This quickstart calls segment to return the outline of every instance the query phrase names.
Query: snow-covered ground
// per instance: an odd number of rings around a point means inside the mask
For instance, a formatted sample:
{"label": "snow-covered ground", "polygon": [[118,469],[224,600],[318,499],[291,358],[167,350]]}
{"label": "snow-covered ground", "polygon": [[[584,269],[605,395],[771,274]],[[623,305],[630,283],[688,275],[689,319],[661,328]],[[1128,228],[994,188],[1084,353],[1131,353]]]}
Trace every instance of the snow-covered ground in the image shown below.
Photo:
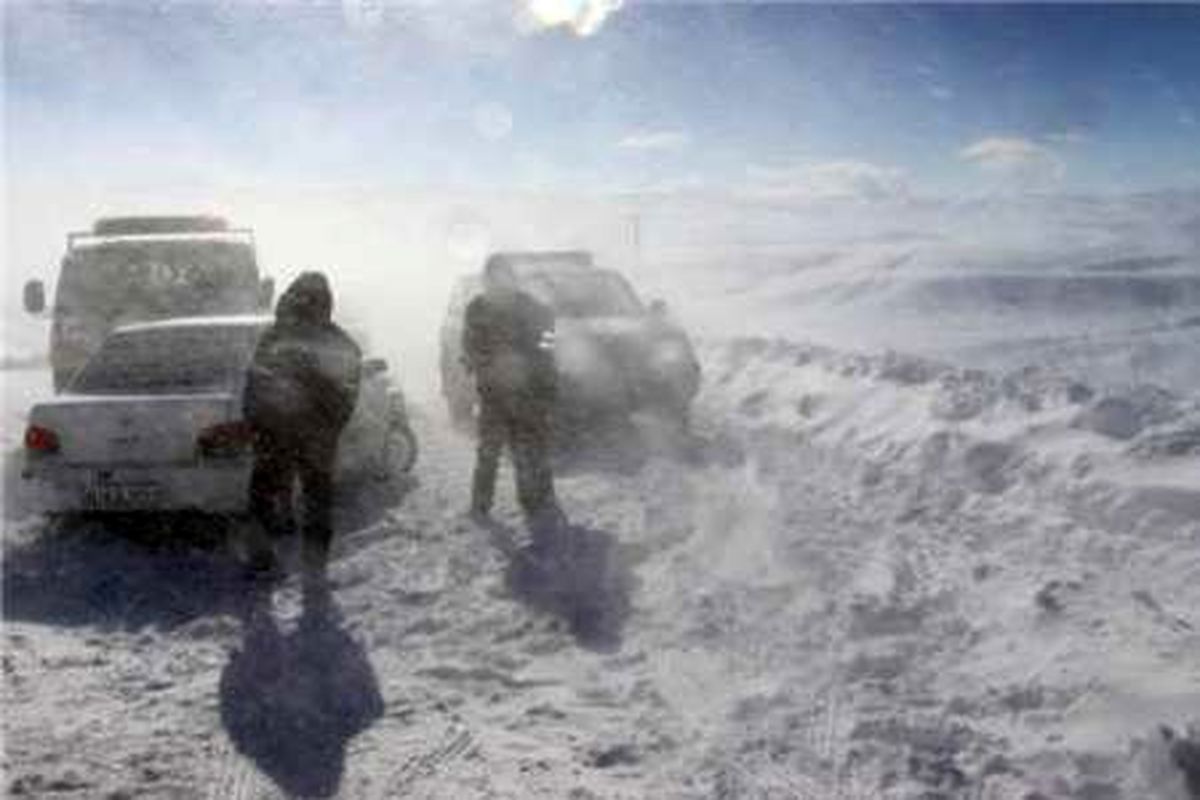
{"label": "snow-covered ground", "polygon": [[[523,535],[511,505],[490,530],[462,520],[472,451],[432,400],[418,403],[419,483],[398,503],[373,501],[342,508],[329,603],[305,608],[292,581],[267,598],[245,590],[223,545],[152,547],[94,523],[51,530],[7,497],[4,560],[6,789],[11,796],[212,798],[289,796],[497,798],[875,798],[1187,800],[1190,796],[1161,726],[1183,735],[1200,721],[1200,403],[1195,352],[1200,306],[1200,201],[1194,195],[995,207],[908,204],[885,215],[854,207],[781,211],[761,230],[728,208],[704,210],[706,224],[689,233],[687,210],[645,208],[646,249],[633,277],[648,296],[662,295],[700,336],[706,383],[696,412],[698,443],[680,454],[646,436],[612,441],[607,458],[579,457],[564,463],[559,490],[572,523],[556,560],[534,563],[520,548]],[[12,448],[22,409],[44,374],[6,372],[5,447]]]}
{"label": "snow-covered ground", "polygon": [[[1082,481],[1025,457],[995,460],[962,436],[937,432],[910,446],[833,420],[834,393],[788,398],[797,420],[782,429],[774,401],[739,395],[746,380],[781,397],[809,379],[773,380],[765,373],[801,359],[805,349],[744,341],[710,351],[712,386],[700,418],[709,446],[688,461],[627,450],[624,468],[584,462],[567,471],[559,486],[574,523],[570,560],[541,574],[512,550],[521,536],[511,507],[495,532],[462,522],[470,444],[444,430],[436,414],[418,419],[426,456],[419,484],[399,506],[368,518],[346,512],[333,573],[333,616],[303,612],[294,584],[275,592],[272,612],[240,588],[233,563],[220,549],[150,548],[91,525],[52,534],[34,523],[9,524],[5,559],[6,721],[9,792],[81,797],[263,797],[320,795],[336,785],[344,797],[704,797],[989,798],[1064,797],[1185,798],[1181,774],[1171,766],[1158,726],[1184,730],[1200,708],[1199,529],[1191,519],[1144,512],[1130,522],[1084,490],[1077,505],[1062,503],[1046,489],[1055,480]],[[864,422],[906,412],[883,398],[893,378],[874,378],[882,384],[857,412]]]}

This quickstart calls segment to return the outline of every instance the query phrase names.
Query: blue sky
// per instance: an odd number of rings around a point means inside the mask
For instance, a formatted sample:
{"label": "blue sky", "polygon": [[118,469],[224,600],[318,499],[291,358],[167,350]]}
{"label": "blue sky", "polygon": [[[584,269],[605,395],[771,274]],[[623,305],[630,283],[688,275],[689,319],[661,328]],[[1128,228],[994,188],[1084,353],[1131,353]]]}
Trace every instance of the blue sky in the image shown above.
{"label": "blue sky", "polygon": [[[540,20],[517,5],[17,3],[6,7],[6,145],[10,180],[227,181],[370,184],[400,188],[564,189],[572,191],[735,189],[770,196],[983,193],[995,189],[1114,191],[1200,186],[1200,6],[862,6],[625,3],[584,35],[565,25],[535,24]],[[537,0],[544,24],[556,0]],[[559,0],[559,6],[581,7],[587,0]]]}

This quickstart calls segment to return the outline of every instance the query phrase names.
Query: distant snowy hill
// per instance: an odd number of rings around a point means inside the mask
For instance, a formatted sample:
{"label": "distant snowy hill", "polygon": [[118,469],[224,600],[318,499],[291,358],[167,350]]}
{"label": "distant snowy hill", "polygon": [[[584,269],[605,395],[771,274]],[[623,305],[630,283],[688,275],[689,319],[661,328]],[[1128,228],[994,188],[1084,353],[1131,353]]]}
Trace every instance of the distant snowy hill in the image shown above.
{"label": "distant snowy hill", "polygon": [[673,285],[685,285],[676,305],[688,320],[718,335],[772,335],[868,349],[891,349],[933,355],[971,364],[1010,368],[1032,364],[1066,369],[1091,382],[1119,384],[1154,382],[1182,392],[1200,388],[1200,363],[1193,357],[1200,318],[1200,191],[1112,197],[1017,197],[960,202],[904,200],[870,204],[832,201],[784,206],[723,201],[657,202],[643,209],[646,253],[640,276],[670,294]]}

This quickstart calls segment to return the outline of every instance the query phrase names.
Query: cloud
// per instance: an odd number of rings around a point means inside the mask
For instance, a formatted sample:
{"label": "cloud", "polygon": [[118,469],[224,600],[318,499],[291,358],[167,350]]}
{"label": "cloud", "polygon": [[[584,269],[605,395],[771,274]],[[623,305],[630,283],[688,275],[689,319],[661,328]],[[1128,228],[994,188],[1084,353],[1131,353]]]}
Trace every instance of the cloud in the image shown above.
{"label": "cloud", "polygon": [[343,16],[350,27],[356,30],[369,30],[380,26],[384,21],[387,10],[383,0],[341,0]]}
{"label": "cloud", "polygon": [[594,34],[603,26],[608,17],[622,7],[624,0],[524,0],[524,22],[527,27],[535,31],[551,28],[566,27],[578,36],[586,37]]}
{"label": "cloud", "polygon": [[1068,145],[1075,145],[1084,143],[1090,140],[1090,136],[1086,132],[1075,129],[1068,129],[1060,131],[1052,132],[1045,135],[1046,140],[1057,144]]}
{"label": "cloud", "polygon": [[709,181],[699,174],[695,173],[685,174],[655,181],[650,181],[632,186],[624,185],[611,187],[615,194],[636,195],[647,197],[655,196],[662,197],[676,197],[697,196],[708,193],[712,187]]}
{"label": "cloud", "polygon": [[840,198],[866,200],[880,200],[908,195],[909,189],[906,172],[900,168],[876,165],[865,161],[847,160],[837,160],[804,165],[779,167],[751,165],[747,168],[750,193],[760,197],[780,199],[827,199]]}
{"label": "cloud", "polygon": [[675,150],[682,148],[689,143],[690,138],[686,133],[678,131],[640,131],[627,134],[616,144],[623,149],[644,151]]}
{"label": "cloud", "polygon": [[1024,180],[1052,178],[1057,181],[1065,175],[1065,165],[1053,151],[1031,140],[1019,137],[988,137],[975,142],[961,149],[958,154],[959,158],[974,164],[981,169],[992,174],[1017,178]]}

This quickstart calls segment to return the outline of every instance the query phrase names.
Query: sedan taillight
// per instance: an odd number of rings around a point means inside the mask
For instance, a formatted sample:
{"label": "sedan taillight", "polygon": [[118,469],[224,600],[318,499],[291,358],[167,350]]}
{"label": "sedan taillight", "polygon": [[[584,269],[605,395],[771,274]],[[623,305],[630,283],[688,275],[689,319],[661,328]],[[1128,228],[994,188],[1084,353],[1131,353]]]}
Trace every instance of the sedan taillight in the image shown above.
{"label": "sedan taillight", "polygon": [[218,424],[204,429],[197,438],[197,447],[200,454],[206,457],[233,457],[243,454],[249,447],[253,440],[253,430],[249,423],[242,421],[235,421]]}
{"label": "sedan taillight", "polygon": [[36,425],[29,425],[26,430],[24,440],[26,450],[41,453],[56,453],[60,448],[58,436],[52,429]]}

